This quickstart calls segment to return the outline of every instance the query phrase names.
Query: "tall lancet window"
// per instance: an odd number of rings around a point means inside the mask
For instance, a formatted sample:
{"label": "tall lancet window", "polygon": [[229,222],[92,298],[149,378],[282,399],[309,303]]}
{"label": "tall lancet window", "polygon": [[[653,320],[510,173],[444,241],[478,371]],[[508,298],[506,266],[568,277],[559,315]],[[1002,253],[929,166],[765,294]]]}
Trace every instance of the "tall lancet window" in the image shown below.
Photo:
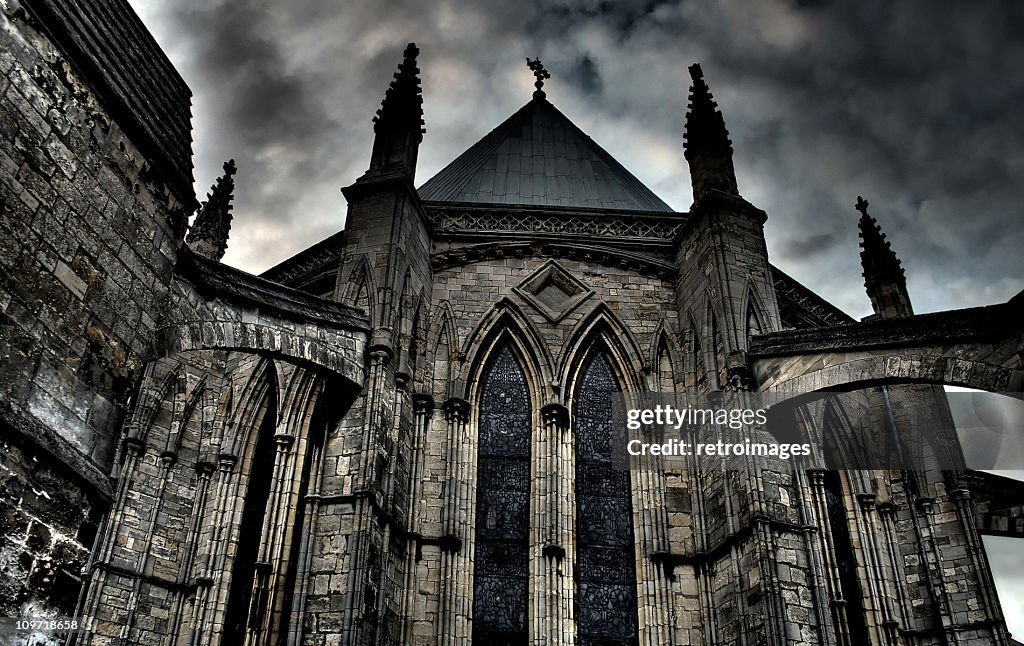
{"label": "tall lancet window", "polygon": [[509,646],[527,643],[528,566],[531,417],[530,398],[523,369],[507,346],[497,355],[484,377],[479,410],[479,444],[478,455],[473,620],[473,642],[490,646]]}
{"label": "tall lancet window", "polygon": [[588,361],[573,400],[573,417],[575,428],[577,535],[577,591],[576,595],[579,645],[636,644],[638,639],[635,559],[629,470],[613,468],[613,437],[625,428],[624,401],[621,389],[605,357],[596,352]]}

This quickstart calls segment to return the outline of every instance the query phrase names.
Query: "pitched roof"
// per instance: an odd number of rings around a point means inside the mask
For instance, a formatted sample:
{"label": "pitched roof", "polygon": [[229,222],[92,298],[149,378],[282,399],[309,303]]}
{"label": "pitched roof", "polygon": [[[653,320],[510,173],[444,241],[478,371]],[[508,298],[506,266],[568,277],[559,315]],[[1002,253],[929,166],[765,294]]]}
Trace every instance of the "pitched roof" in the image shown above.
{"label": "pitched roof", "polygon": [[466,151],[419,188],[419,194],[422,200],[501,204],[512,204],[672,212],[671,208],[543,97],[536,97],[521,109]]}

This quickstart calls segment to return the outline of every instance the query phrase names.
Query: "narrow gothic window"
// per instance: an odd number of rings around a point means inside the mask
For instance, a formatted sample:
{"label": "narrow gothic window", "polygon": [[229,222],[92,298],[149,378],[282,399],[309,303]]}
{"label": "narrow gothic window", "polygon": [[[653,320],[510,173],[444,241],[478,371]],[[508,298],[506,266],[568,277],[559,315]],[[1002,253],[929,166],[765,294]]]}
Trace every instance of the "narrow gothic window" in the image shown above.
{"label": "narrow gothic window", "polygon": [[485,376],[481,393],[479,421],[473,620],[473,642],[490,646],[509,646],[527,643],[528,564],[531,416],[529,395],[523,370],[509,348],[505,347],[498,354]]}
{"label": "narrow gothic window", "polygon": [[605,357],[595,352],[585,367],[579,389],[574,398],[577,520],[577,614],[580,646],[593,646],[609,644],[636,644],[638,637],[635,560],[631,500],[630,475],[627,470],[613,469],[613,432],[624,427],[624,402],[621,390]]}

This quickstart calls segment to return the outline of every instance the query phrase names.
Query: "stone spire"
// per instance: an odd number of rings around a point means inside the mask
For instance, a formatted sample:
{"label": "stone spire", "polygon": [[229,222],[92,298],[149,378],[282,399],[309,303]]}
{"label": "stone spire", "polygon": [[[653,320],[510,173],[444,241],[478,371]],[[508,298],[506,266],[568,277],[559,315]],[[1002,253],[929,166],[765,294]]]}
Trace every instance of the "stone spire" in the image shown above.
{"label": "stone spire", "polygon": [[703,73],[698,63],[688,67],[693,82],[691,86],[685,124],[684,141],[685,158],[689,164],[695,202],[713,189],[733,195],[739,195],[732,158],[733,151],[722,113],[717,109],[717,105],[703,77]]}
{"label": "stone spire", "polygon": [[198,214],[189,231],[186,242],[194,252],[216,261],[220,261],[224,255],[227,245],[232,218],[232,205],[234,186],[233,176],[236,172],[235,161],[231,159],[223,165],[224,174],[218,179],[208,194],[206,201],[201,204]]}
{"label": "stone spire", "polygon": [[368,174],[405,173],[411,180],[414,176],[419,144],[425,131],[423,127],[422,92],[416,60],[419,51],[414,43],[409,43],[404,53],[404,59],[398,68],[373,121],[375,137]]}
{"label": "stone spire", "polygon": [[856,208],[861,214],[859,225],[862,267],[866,290],[876,316],[880,318],[894,318],[914,315],[906,285],[905,274],[900,262],[874,218],[867,213],[868,202],[858,195]]}

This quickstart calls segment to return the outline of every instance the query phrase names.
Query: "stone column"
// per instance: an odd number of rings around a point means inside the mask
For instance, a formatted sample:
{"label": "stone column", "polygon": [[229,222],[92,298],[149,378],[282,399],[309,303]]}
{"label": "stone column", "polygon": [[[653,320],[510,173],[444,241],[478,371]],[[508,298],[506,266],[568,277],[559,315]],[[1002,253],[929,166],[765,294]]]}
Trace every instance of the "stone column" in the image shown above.
{"label": "stone column", "polygon": [[190,634],[186,643],[195,646],[213,641],[212,633],[220,633],[224,627],[215,621],[218,611],[223,611],[226,601],[219,598],[224,589],[224,581],[230,577],[230,572],[225,570],[225,552],[234,515],[233,499],[238,490],[234,479],[237,457],[230,454],[219,454],[218,459],[217,482],[215,498],[215,507],[212,515],[205,556],[195,581],[197,588],[193,609]]}
{"label": "stone column", "polygon": [[424,469],[423,446],[431,421],[435,405],[432,395],[416,392],[412,396],[413,412],[413,435],[411,445],[409,488],[406,519],[406,526],[410,540],[407,546],[403,608],[403,638],[406,643],[411,643],[413,639],[413,627],[415,620],[415,602],[419,589],[417,582],[417,557],[423,537],[420,511],[421,499],[421,490]]}
{"label": "stone column", "polygon": [[443,646],[468,646],[471,637],[469,623],[472,612],[473,593],[470,572],[472,566],[466,546],[470,545],[472,512],[472,483],[476,461],[476,443],[470,432],[469,421],[470,407],[466,400],[453,396],[444,402],[443,409],[448,426],[448,463],[445,482],[444,509],[444,535],[442,539],[442,565],[438,621],[438,643]]}
{"label": "stone column", "polygon": [[998,601],[991,593],[995,588],[984,552],[980,537],[976,529],[974,510],[969,489],[962,486],[950,492],[950,498],[956,507],[956,514],[965,536],[968,551],[975,574],[980,603],[979,613],[983,613],[983,621],[992,626],[992,645],[1005,646],[1010,642]]}
{"label": "stone column", "polygon": [[575,643],[576,631],[573,614],[574,596],[574,528],[575,524],[573,500],[574,476],[574,449],[569,429],[569,410],[560,404],[552,403],[541,408],[542,427],[538,443],[539,453],[536,460],[537,482],[533,496],[535,511],[530,515],[535,519],[532,534],[535,540],[531,551],[534,555],[535,569],[532,577],[534,622],[531,641],[537,645],[570,645]]}
{"label": "stone column", "polygon": [[825,469],[808,469],[807,473],[811,492],[811,504],[816,523],[819,528],[820,548],[819,552],[823,562],[824,576],[829,598],[838,646],[852,646],[846,606],[839,577],[838,560],[832,540],[832,529],[827,507],[824,481]]}

